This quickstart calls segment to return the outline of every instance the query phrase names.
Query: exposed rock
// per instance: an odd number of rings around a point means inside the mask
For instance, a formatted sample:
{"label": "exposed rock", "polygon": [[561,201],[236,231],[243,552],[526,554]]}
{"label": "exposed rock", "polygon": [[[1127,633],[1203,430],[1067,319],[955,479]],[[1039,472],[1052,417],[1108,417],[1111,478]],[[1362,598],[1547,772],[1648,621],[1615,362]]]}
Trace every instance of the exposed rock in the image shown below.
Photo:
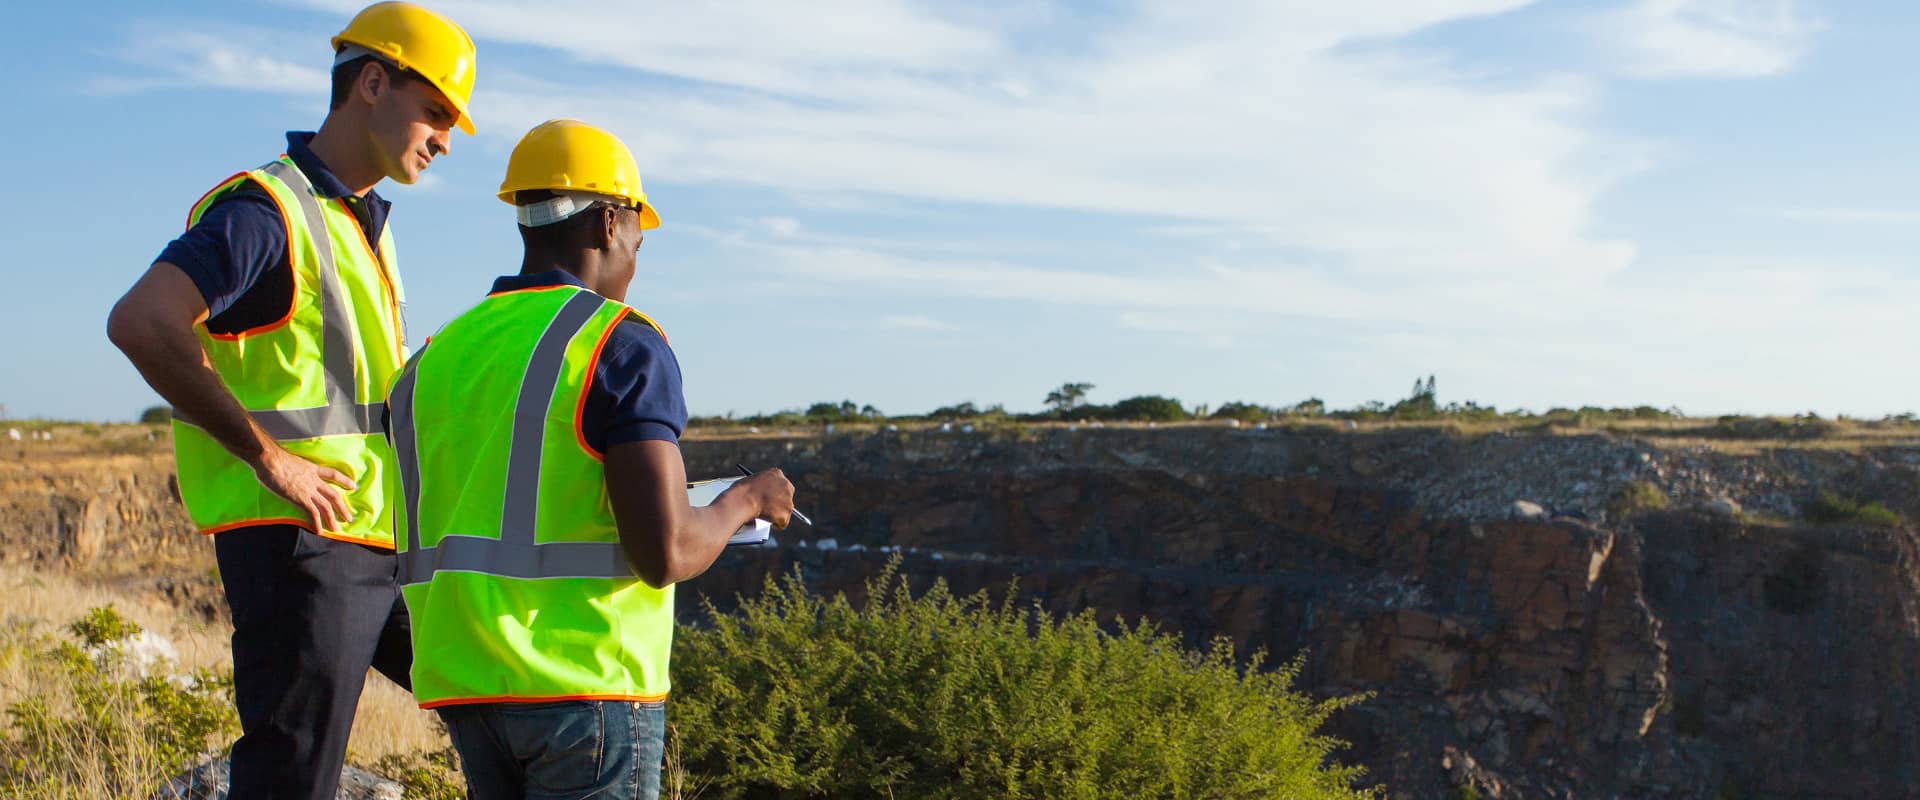
{"label": "exposed rock", "polygon": [[[1215,427],[1143,429],[1090,425],[1010,435],[915,432],[687,440],[690,476],[727,475],[736,463],[781,464],[819,528],[784,532],[779,547],[734,549],[686,588],[678,607],[692,618],[707,597],[722,607],[797,565],[815,588],[860,598],[864,580],[900,553],[903,574],[920,585],[943,578],[957,591],[998,590],[1017,577],[1024,595],[1051,611],[1150,620],[1198,645],[1217,635],[1283,660],[1306,653],[1299,685],[1322,695],[1372,691],[1375,698],[1335,717],[1328,729],[1393,797],[1448,797],[1467,784],[1486,797],[1910,796],[1920,781],[1920,719],[1897,711],[1920,705],[1920,675],[1910,667],[1920,643],[1920,552],[1909,530],[1755,524],[1751,519],[1792,519],[1818,488],[1882,501],[1909,520],[1920,516],[1920,449],[1772,450],[1749,456],[1661,446],[1608,435],[1464,436],[1417,430],[1358,432]],[[223,615],[207,539],[192,534],[173,494],[168,460],[160,456],[102,457],[58,468],[27,460],[0,466],[0,558],[68,569],[97,569],[134,550],[181,568],[135,578],[171,601]],[[1683,510],[1723,499],[1757,516],[1646,510],[1625,521],[1607,518],[1608,501],[1629,482],[1651,483]],[[1543,513],[1514,520],[1514,498],[1525,498]]]}
{"label": "exposed rock", "polygon": [[1511,507],[1511,518],[1523,520],[1536,520],[1549,518],[1548,512],[1541,505],[1525,500],[1515,500]]}
{"label": "exposed rock", "polygon": [[1724,517],[1736,517],[1742,512],[1742,508],[1738,502],[1726,497],[1716,497],[1706,502],[1705,507],[1708,511],[1716,515]]}
{"label": "exposed rock", "polygon": [[[230,764],[225,758],[203,763],[175,777],[152,794],[148,800],[226,800],[230,786]],[[403,800],[402,786],[395,782],[350,766],[343,769],[337,800]]]}

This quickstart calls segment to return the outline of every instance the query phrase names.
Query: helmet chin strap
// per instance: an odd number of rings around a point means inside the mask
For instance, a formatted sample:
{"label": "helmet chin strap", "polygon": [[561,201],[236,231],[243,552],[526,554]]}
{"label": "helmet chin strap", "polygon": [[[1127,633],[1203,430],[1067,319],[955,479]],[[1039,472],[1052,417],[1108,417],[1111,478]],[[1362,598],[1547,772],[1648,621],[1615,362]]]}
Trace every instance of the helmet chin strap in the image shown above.
{"label": "helmet chin strap", "polygon": [[520,226],[538,227],[560,222],[600,202],[626,206],[628,202],[623,198],[591,192],[559,190],[553,198],[529,204],[515,206]]}

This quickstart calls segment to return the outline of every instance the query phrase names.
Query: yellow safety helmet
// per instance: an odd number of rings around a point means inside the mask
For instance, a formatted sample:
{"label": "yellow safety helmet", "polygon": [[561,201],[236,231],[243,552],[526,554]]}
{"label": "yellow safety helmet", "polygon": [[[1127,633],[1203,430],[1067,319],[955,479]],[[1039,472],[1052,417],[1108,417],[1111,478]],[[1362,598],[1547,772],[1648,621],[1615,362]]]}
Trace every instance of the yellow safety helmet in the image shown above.
{"label": "yellow safety helmet", "polygon": [[627,146],[609,132],[575,119],[554,119],[535,127],[524,136],[512,151],[498,198],[514,205],[516,192],[527,190],[586,192],[623,200],[639,210],[643,230],[659,227],[660,220],[642,187],[636,160]]}
{"label": "yellow safety helmet", "polygon": [[361,47],[425,78],[442,93],[458,112],[457,126],[469,135],[474,135],[474,126],[467,109],[475,77],[475,46],[464,30],[440,14],[409,2],[380,2],[362,9],[331,42],[336,53],[349,45]]}

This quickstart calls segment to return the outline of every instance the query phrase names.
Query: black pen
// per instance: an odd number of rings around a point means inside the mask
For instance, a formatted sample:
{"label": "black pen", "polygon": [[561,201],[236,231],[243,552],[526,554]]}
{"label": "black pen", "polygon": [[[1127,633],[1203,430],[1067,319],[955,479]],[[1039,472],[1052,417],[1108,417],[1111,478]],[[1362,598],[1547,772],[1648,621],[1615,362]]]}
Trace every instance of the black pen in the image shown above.
{"label": "black pen", "polygon": [[[810,519],[796,508],[791,508],[791,513],[802,521],[809,525],[810,528],[815,526]],[[752,476],[754,473],[742,464],[737,463],[736,466],[744,476]]]}

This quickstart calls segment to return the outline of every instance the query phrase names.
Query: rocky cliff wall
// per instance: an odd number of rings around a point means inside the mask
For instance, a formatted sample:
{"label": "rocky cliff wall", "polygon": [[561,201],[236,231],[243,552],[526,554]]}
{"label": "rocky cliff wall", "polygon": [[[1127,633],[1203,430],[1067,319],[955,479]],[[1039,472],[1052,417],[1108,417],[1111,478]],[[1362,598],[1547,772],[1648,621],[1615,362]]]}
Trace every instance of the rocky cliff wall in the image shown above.
{"label": "rocky cliff wall", "polygon": [[[785,466],[818,530],[790,529],[775,548],[732,551],[683,593],[683,616],[695,617],[701,598],[722,605],[797,566],[816,588],[853,593],[894,556],[914,580],[945,579],[960,591],[998,590],[1017,577],[1023,594],[1053,612],[1152,620],[1196,643],[1221,635],[1284,660],[1304,651],[1303,686],[1320,693],[1374,692],[1374,698],[1337,719],[1334,732],[1355,743],[1349,754],[1398,797],[1449,797],[1470,783],[1485,797],[1914,797],[1919,780],[1920,614],[1914,539],[1908,530],[1806,526],[1726,514],[1725,500],[1785,518],[1819,487],[1883,500],[1914,518],[1915,453],[1894,449],[1856,454],[1793,450],[1742,456],[1664,449],[1604,436],[1457,437],[1430,432],[1293,432],[1191,429],[1043,431],[1018,436],[922,432],[823,437],[690,440],[686,449],[692,476],[728,475],[736,464]],[[184,528],[163,458],[116,457],[7,467],[0,474],[0,530],[7,558],[117,575],[218,613],[208,546]],[[1674,510],[1610,520],[1606,501],[1629,481],[1653,482],[1676,500]],[[144,576],[110,568],[136,551],[179,566],[177,574]],[[1513,518],[1516,499],[1556,511]]]}

